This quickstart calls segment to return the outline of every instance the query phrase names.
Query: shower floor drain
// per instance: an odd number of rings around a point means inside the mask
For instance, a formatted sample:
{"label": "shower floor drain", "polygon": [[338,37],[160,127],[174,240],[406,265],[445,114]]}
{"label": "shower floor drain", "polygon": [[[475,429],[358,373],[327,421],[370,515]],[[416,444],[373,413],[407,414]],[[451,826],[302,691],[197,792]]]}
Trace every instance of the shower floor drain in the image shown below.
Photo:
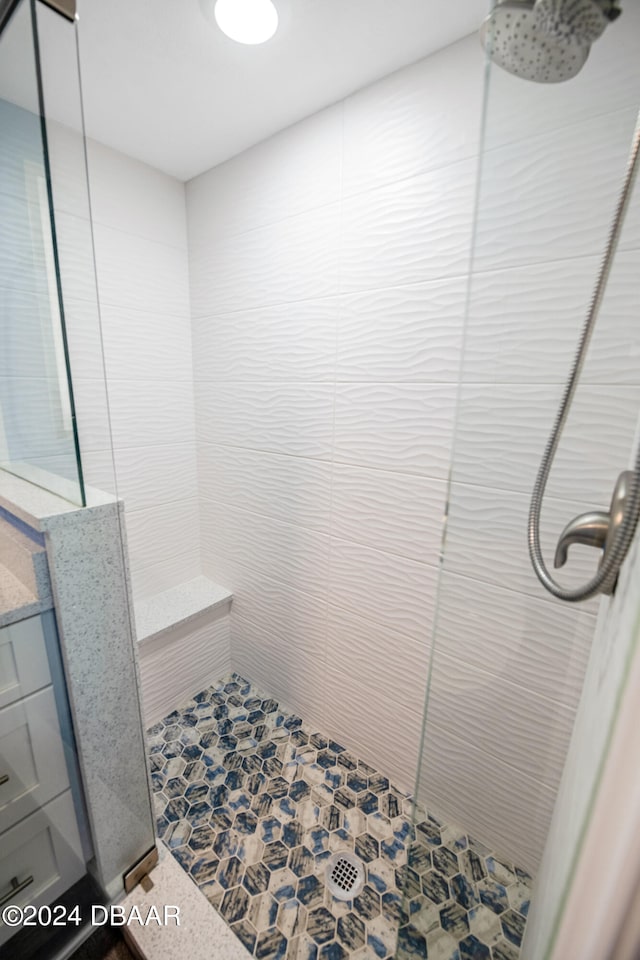
{"label": "shower floor drain", "polygon": [[336,854],[329,860],[326,870],[326,885],[333,896],[338,899],[347,901],[351,900],[361,892],[365,882],[364,864],[355,854],[345,851]]}

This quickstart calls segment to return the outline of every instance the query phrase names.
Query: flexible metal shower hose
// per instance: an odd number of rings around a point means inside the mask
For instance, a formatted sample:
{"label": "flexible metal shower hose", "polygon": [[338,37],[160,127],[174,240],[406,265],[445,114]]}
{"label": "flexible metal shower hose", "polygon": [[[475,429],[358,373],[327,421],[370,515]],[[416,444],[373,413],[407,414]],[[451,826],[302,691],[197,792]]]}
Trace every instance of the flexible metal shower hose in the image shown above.
{"label": "flexible metal shower hose", "polygon": [[637,453],[623,520],[617,532],[614,542],[593,578],[582,587],[571,589],[563,588],[549,573],[542,554],[540,542],[540,514],[546,487],[561,435],[567,419],[600,309],[640,163],[640,117],[639,113],[622,190],[616,208],[597,282],[580,338],[577,350],[551,434],[545,448],[532,494],[528,525],[528,545],[533,568],[544,587],[557,598],[570,602],[582,601],[612,587],[632,541],[640,510],[640,446]]}

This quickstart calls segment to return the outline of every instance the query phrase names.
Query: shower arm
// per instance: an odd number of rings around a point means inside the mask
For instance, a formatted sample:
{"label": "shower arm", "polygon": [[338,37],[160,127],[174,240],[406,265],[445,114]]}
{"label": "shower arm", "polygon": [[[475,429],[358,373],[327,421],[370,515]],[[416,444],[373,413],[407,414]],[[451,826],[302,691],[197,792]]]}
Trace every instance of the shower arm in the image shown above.
{"label": "shower arm", "polygon": [[[552,430],[544,451],[533,490],[528,521],[528,548],[534,571],[545,588],[555,597],[570,602],[586,600],[599,593],[613,593],[619,571],[631,544],[640,512],[640,445],[637,452],[633,470],[626,473],[626,497],[623,514],[613,537],[609,536],[601,564],[593,578],[580,588],[568,589],[558,584],[546,567],[540,544],[540,513],[551,469],[581,374],[593,331],[599,314],[640,163],[640,116],[639,112],[624,180],[616,208],[594,292],[579,340],[578,346]],[[575,521],[569,525],[575,531]]]}

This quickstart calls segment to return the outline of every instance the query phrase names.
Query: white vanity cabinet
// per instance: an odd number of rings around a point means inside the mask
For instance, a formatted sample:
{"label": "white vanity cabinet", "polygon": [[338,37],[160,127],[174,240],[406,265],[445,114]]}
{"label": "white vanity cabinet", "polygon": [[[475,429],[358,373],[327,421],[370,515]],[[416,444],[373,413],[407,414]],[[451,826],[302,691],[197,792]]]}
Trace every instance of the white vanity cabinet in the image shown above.
{"label": "white vanity cabinet", "polygon": [[[0,628],[0,904],[41,905],[50,903],[82,877],[86,871],[48,657],[42,615]],[[0,924],[0,945],[16,932]]]}

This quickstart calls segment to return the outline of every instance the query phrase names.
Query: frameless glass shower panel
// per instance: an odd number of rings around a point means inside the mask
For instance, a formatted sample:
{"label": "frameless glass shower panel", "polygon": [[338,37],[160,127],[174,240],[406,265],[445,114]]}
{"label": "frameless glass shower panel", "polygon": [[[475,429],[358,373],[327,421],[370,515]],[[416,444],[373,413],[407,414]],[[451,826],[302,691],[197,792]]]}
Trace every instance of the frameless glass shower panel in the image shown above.
{"label": "frameless glass shower panel", "polygon": [[0,466],[81,505],[84,501],[83,480],[78,447],[54,222],[49,203],[50,181],[39,85],[39,68],[33,30],[32,8],[26,2],[20,5],[0,37],[0,259],[0,310],[2,337],[0,356]]}
{"label": "frameless glass shower panel", "polygon": [[[468,290],[444,546],[438,591],[425,729],[417,787],[418,819],[428,826],[417,830],[414,864],[421,883],[406,885],[403,948],[437,945],[438,956],[468,955],[518,957],[585,681],[601,605],[600,597],[580,604],[563,603],[547,593],[532,570],[527,546],[527,517],[538,466],[554,420],[593,291],[627,161],[640,100],[640,8],[625,3],[622,16],[605,30],[576,79],[556,85],[522,81],[492,65],[488,69],[471,268]],[[550,479],[542,515],[542,545],[552,570],[556,543],[567,522],[587,510],[608,510],[617,475],[629,466],[640,408],[640,330],[636,319],[640,293],[640,205],[636,191],[623,232],[590,350]],[[575,544],[556,577],[569,588],[581,585],[594,574],[602,552]]]}
{"label": "frameless glass shower panel", "polygon": [[94,250],[94,234],[81,79],[78,56],[80,21],[70,22],[42,3],[36,3],[40,65],[44,94],[45,121],[61,281],[64,301],[66,330],[75,401],[77,429],[82,456],[83,475],[87,491],[87,502],[91,502],[93,489],[112,495],[117,493],[107,385],[107,378]]}

